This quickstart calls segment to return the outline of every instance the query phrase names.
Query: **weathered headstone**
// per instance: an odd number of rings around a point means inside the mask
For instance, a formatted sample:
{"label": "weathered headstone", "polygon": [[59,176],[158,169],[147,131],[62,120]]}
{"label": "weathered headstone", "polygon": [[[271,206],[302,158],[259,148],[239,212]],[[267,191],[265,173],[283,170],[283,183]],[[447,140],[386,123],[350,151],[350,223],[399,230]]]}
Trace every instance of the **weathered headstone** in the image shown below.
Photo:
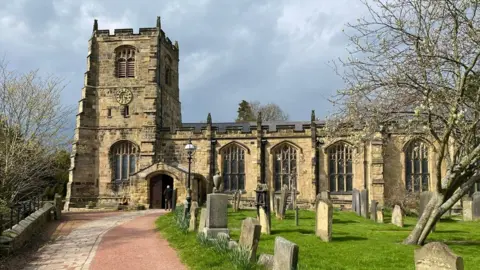
{"label": "weathered headstone", "polygon": [[54,218],[55,220],[59,220],[61,217],[63,207],[62,202],[62,198],[60,194],[56,193],[54,197],[54,205],[55,213]]}
{"label": "weathered headstone", "polygon": [[383,207],[377,207],[377,223],[384,223],[384,211]]}
{"label": "weathered headstone", "polygon": [[362,217],[367,218],[368,218],[368,210],[369,212],[368,204],[368,190],[364,190],[366,189],[360,191],[360,213]]}
{"label": "weathered headstone", "polygon": [[237,206],[238,206],[237,202],[239,194],[239,192],[237,189],[233,194],[233,198],[232,207],[234,212],[237,212],[238,210]]}
{"label": "weathered headstone", "polygon": [[350,209],[354,212],[356,212],[356,206],[357,208],[356,201],[356,193],[359,192],[355,189],[353,189],[352,194],[352,209]]}
{"label": "weathered headstone", "polygon": [[212,193],[207,195],[207,214],[204,232],[207,237],[210,238],[216,237],[217,233],[224,233],[229,234],[229,229],[227,228],[228,220],[228,195],[216,193]]}
{"label": "weathered headstone", "polygon": [[473,221],[473,213],[472,204],[473,202],[471,198],[467,198],[462,201],[463,208],[462,210],[463,216],[463,220],[466,221]]}
{"label": "weathered headstone", "polygon": [[238,247],[238,243],[236,241],[232,240],[230,240],[228,246],[229,249],[234,249]]}
{"label": "weathered headstone", "polygon": [[280,218],[280,211],[279,213],[280,205],[280,198],[278,197],[273,197],[274,199],[274,209],[276,218]]}
{"label": "weathered headstone", "polygon": [[264,234],[270,235],[271,233],[270,218],[265,211],[266,210],[262,207],[260,207],[259,210],[259,222],[261,226],[261,233]]}
{"label": "weathered headstone", "polygon": [[355,206],[355,210],[356,214],[360,216],[361,214],[361,206],[360,191],[356,190],[355,190],[354,194]]}
{"label": "weathered headstone", "polygon": [[414,250],[415,269],[418,270],[463,270],[464,268],[463,258],[454,254],[445,244],[438,242],[431,242],[418,249]]}
{"label": "weathered headstone", "polygon": [[198,225],[197,224],[197,218],[199,210],[198,204],[195,200],[191,205],[190,210],[190,218],[189,227],[188,231],[192,232],[197,230]]}
{"label": "weathered headstone", "polygon": [[266,254],[260,254],[259,257],[257,264],[263,267],[262,269],[264,269],[268,270],[273,269],[274,257],[274,255]]}
{"label": "weathered headstone", "polygon": [[174,190],[173,188],[172,197],[172,201],[171,205],[172,203],[171,208],[173,212],[176,208],[177,198],[177,188],[175,188]]}
{"label": "weathered headstone", "polygon": [[254,262],[256,259],[256,252],[260,238],[261,230],[261,226],[259,222],[254,218],[248,217],[242,221],[241,231],[240,236],[239,242],[238,244],[243,247],[246,248],[250,251],[249,256],[251,262]]}
{"label": "weathered headstone", "polygon": [[399,205],[395,205],[393,210],[392,212],[391,223],[397,226],[402,227],[404,226],[403,218],[403,214],[401,209]]}
{"label": "weathered headstone", "polygon": [[207,213],[207,209],[205,208],[201,208],[200,213],[200,218],[199,223],[198,232],[203,232],[206,225]]}
{"label": "weathered headstone", "polygon": [[239,189],[236,203],[236,209],[237,211],[240,210],[241,196],[242,194],[240,190]]}
{"label": "weathered headstone", "polygon": [[[418,218],[420,218],[425,210],[426,207],[433,195],[433,193],[429,191],[425,191],[420,193],[419,207],[418,212],[419,213]],[[436,226],[435,225],[432,227],[432,231],[435,231]]]}
{"label": "weathered headstone", "polygon": [[276,237],[275,242],[273,260],[273,269],[278,270],[288,270],[297,269],[299,246],[294,243],[289,241],[282,237]]}
{"label": "weathered headstone", "polygon": [[288,190],[286,186],[287,185],[284,185],[280,193],[280,197],[278,213],[277,219],[278,218],[282,220],[285,218],[286,209],[287,209]]}
{"label": "weathered headstone", "polygon": [[472,210],[473,220],[475,220],[480,219],[480,192],[477,192],[472,195]]}
{"label": "weathered headstone", "polygon": [[378,215],[377,210],[378,202],[376,200],[372,200],[370,206],[370,219],[377,223],[378,220]]}
{"label": "weathered headstone", "polygon": [[332,232],[333,210],[333,206],[330,200],[324,198],[320,195],[318,195],[316,201],[316,226],[315,233],[319,238],[325,242],[330,242],[332,238]]}

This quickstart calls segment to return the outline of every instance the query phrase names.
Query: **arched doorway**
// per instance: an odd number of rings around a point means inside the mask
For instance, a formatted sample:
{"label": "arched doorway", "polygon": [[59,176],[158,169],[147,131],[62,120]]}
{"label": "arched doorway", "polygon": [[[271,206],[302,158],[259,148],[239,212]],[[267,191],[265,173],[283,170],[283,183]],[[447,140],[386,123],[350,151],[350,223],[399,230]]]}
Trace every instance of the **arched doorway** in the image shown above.
{"label": "arched doorway", "polygon": [[150,208],[157,209],[164,209],[165,205],[164,192],[168,185],[169,187],[173,189],[174,188],[173,183],[173,178],[167,175],[163,174],[153,176],[150,180],[150,184],[149,188],[150,192]]}

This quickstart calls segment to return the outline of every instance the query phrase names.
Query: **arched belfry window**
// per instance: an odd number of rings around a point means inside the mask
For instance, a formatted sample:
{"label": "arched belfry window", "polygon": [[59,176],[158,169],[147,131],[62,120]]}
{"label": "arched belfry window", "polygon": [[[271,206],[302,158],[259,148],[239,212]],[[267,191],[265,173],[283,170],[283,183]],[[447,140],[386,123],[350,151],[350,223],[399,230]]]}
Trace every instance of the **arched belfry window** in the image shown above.
{"label": "arched belfry window", "polygon": [[129,175],[136,171],[136,163],[139,152],[138,147],[133,143],[129,141],[121,141],[112,145],[110,152],[113,172],[112,173],[112,177],[114,181],[123,181],[128,179]]}
{"label": "arched belfry window", "polygon": [[221,150],[222,162],[223,169],[224,189],[226,191],[245,190],[245,149],[242,147],[234,143],[232,143]]}
{"label": "arched belfry window", "polygon": [[135,48],[131,46],[120,46],[122,47],[118,47],[115,51],[116,59],[116,76],[119,78],[130,78],[135,77]]}
{"label": "arched belfry window", "polygon": [[328,148],[328,164],[329,186],[329,190],[332,192],[351,192],[353,189],[353,163],[352,159],[353,153],[353,147],[343,142],[340,142],[333,145]]}
{"label": "arched belfry window", "polygon": [[410,192],[420,192],[429,190],[429,180],[430,176],[429,169],[428,148],[427,144],[420,140],[411,141],[405,151],[406,185],[406,190]]}
{"label": "arched belfry window", "polygon": [[285,143],[274,149],[273,153],[274,163],[274,183],[275,191],[280,191],[283,185],[287,185],[289,189],[297,186],[296,182],[297,178],[297,148],[287,143]]}

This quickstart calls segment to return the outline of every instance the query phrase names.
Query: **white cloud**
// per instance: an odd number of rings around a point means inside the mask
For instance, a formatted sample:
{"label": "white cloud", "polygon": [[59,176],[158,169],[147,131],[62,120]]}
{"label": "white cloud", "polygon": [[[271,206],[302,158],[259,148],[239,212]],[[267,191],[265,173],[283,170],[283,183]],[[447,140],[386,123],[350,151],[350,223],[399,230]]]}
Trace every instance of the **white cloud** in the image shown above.
{"label": "white cloud", "polygon": [[215,121],[229,121],[235,118],[237,104],[243,99],[250,100],[257,99],[265,103],[276,102],[287,109],[293,119],[308,118],[309,109],[317,109],[317,114],[322,115],[327,105],[318,101],[342,86],[331,69],[326,68],[325,63],[329,60],[346,54],[344,40],[341,36],[341,30],[347,21],[352,21],[365,13],[358,1],[346,0],[327,1],[309,0],[296,1],[290,0],[246,0],[235,2],[220,0],[175,0],[165,1],[137,0],[134,5],[131,0],[40,0],[16,0],[0,3],[0,54],[7,53],[9,62],[15,62],[24,70],[39,68],[47,72],[60,73],[72,80],[67,90],[71,98],[70,103],[76,104],[82,85],[88,41],[91,35],[94,19],[98,19],[99,29],[133,28],[135,32],[141,27],[154,27],[157,15],[162,17],[162,27],[171,40],[178,40],[180,45],[180,87],[184,121],[190,122],[204,120],[206,113],[210,110]]}

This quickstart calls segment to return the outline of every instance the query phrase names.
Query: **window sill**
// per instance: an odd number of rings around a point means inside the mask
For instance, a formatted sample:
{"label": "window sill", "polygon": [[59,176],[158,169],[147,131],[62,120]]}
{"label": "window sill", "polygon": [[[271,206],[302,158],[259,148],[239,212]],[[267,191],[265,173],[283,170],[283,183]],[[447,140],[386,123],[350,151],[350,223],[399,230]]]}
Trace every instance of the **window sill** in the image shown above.
{"label": "window sill", "polygon": [[329,191],[330,195],[351,195],[354,193],[351,191],[330,191],[330,193]]}

